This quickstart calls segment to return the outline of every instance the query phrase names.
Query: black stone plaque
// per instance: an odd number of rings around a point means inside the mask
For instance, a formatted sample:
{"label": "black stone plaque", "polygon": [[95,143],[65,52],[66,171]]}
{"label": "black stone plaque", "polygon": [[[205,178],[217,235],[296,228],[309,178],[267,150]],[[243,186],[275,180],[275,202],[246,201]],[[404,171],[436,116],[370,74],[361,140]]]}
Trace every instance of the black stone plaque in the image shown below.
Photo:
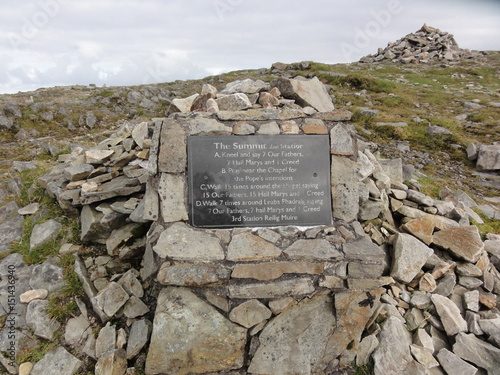
{"label": "black stone plaque", "polygon": [[255,136],[188,136],[188,161],[189,197],[191,224],[196,227],[243,227],[293,225],[301,226],[324,225],[331,224],[332,216],[331,205],[329,137],[325,135],[284,135],[270,136],[259,135]]}

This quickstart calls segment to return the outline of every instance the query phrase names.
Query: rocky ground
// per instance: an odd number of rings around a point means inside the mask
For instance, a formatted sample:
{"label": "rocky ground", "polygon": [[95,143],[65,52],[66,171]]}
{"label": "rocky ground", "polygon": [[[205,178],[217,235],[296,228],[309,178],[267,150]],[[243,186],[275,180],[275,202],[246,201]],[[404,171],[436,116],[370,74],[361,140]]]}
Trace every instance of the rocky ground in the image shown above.
{"label": "rocky ground", "polygon": [[[359,63],[333,66],[318,63],[274,64],[270,69],[236,72],[203,80],[133,87],[61,87],[0,97],[1,161],[2,180],[0,216],[0,314],[2,318],[1,363],[6,373],[113,374],[169,373],[170,365],[159,361],[168,336],[159,329],[177,315],[189,314],[196,334],[189,338],[195,348],[203,345],[201,332],[218,330],[211,340],[230,339],[231,362],[224,367],[203,368],[179,355],[186,368],[178,373],[359,373],[498,374],[500,353],[500,315],[498,308],[500,253],[499,138],[499,52],[460,51],[450,35],[426,27]],[[316,228],[281,227],[254,231],[196,231],[183,224],[187,216],[172,200],[147,196],[154,189],[177,198],[184,193],[177,180],[167,176],[151,179],[160,170],[182,170],[182,142],[168,142],[169,157],[162,153],[157,134],[170,116],[198,134],[330,134],[332,139],[333,191],[343,184],[360,187],[334,197],[334,224]],[[309,79],[324,100],[318,103],[300,95],[291,78],[299,74]],[[184,257],[186,245],[171,243],[169,238],[189,238],[190,259]],[[312,253],[302,254],[299,242],[307,240]],[[153,199],[159,199],[163,212],[151,210]],[[293,346],[294,335],[301,335],[303,346]],[[250,253],[252,262],[264,261],[258,269],[247,263]],[[225,360],[214,356],[203,363],[219,363]],[[272,358],[285,358],[278,366]],[[176,330],[190,330],[180,323]],[[169,139],[181,139],[174,131]],[[354,181],[349,171],[358,170]]]}

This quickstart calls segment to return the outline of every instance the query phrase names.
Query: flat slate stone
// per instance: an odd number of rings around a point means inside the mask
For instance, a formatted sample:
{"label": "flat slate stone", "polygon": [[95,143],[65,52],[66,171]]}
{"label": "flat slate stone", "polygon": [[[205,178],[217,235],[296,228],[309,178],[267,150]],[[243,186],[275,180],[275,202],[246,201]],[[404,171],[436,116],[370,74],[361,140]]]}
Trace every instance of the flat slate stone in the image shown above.
{"label": "flat slate stone", "polygon": [[57,265],[53,264],[51,260],[46,260],[43,264],[35,266],[32,272],[32,276],[30,281],[30,285],[32,288],[45,289],[50,293],[60,290],[67,284],[64,279],[63,268]]}
{"label": "flat slate stone", "polygon": [[71,354],[63,347],[59,346],[45,354],[43,358],[35,364],[29,375],[73,375],[78,371],[83,364],[83,362],[79,360]]}
{"label": "flat slate stone", "polygon": [[437,355],[437,357],[441,366],[446,372],[447,374],[460,375],[473,375],[477,374],[478,369],[473,366],[467,362],[463,360],[452,352],[445,348],[442,348]]}
{"label": "flat slate stone", "polygon": [[434,252],[433,250],[411,235],[399,233],[396,238],[394,245],[394,251],[393,262],[391,272],[391,276],[401,281],[408,283],[417,275],[428,259]]}
{"label": "flat slate stone", "polygon": [[231,261],[259,261],[276,258],[281,255],[281,250],[276,246],[260,237],[249,232],[245,232],[234,236],[228,247],[227,255],[227,259]]}
{"label": "flat slate stone", "polygon": [[185,171],[187,161],[186,138],[185,130],[183,128],[178,122],[172,119],[164,119],[161,128],[159,153],[158,154],[158,172],[180,173]]}
{"label": "flat slate stone", "polygon": [[308,239],[310,240],[299,239],[286,249],[285,248],[284,253],[289,259],[298,260],[330,260],[340,258],[342,255],[340,251],[331,243],[327,240],[323,239]]}
{"label": "flat slate stone", "polygon": [[50,340],[54,339],[54,333],[59,329],[61,325],[58,321],[54,319],[49,317],[48,310],[49,300],[32,300],[28,305],[26,315],[26,322],[29,327],[34,330],[34,334],[45,339]]}
{"label": "flat slate stone", "polygon": [[153,329],[145,369],[147,375],[166,373],[172,375],[194,373],[205,373],[237,369],[243,366],[247,331],[238,325],[229,321],[212,306],[199,298],[186,288],[169,287],[161,290],[159,296],[153,324]]}
{"label": "flat slate stone", "polygon": [[209,233],[202,230],[195,230],[182,223],[175,223],[160,234],[159,240],[153,249],[162,259],[168,257],[176,260],[203,261],[224,260],[224,252],[221,246],[219,238]]}
{"label": "flat slate stone", "polygon": [[438,314],[440,318],[445,330],[448,336],[453,336],[460,332],[467,332],[468,328],[467,323],[461,315],[460,310],[456,304],[450,299],[437,294],[432,294],[431,299],[435,306]]}
{"label": "flat slate stone", "polygon": [[232,278],[244,278],[255,279],[261,281],[266,281],[278,279],[285,274],[319,274],[323,273],[325,263],[299,262],[272,262],[270,263],[248,264],[236,264],[231,275]]}
{"label": "flat slate stone", "polygon": [[447,250],[457,257],[472,263],[476,263],[481,255],[484,248],[484,244],[481,239],[478,228],[475,226],[468,226],[464,227],[450,228],[436,232],[433,237],[433,243],[442,248]]}
{"label": "flat slate stone", "polygon": [[229,294],[230,298],[252,299],[267,298],[277,298],[289,296],[306,295],[313,293],[315,289],[311,278],[301,277],[289,280],[279,280],[269,284],[261,283],[235,284],[229,286]]}
{"label": "flat slate stone", "polygon": [[359,212],[359,180],[356,171],[360,169],[360,164],[344,157],[332,155],[331,168],[332,196],[333,217],[339,219],[349,222],[356,220]]}
{"label": "flat slate stone", "polygon": [[229,317],[230,320],[241,325],[246,328],[250,328],[268,319],[272,316],[272,312],[263,304],[257,300],[254,299],[244,302],[236,307],[230,312]]}
{"label": "flat slate stone", "polygon": [[320,293],[310,299],[305,299],[295,306],[289,308],[269,322],[259,336],[260,344],[248,368],[248,373],[259,374],[280,375],[322,373],[326,365],[323,361],[323,356],[329,339],[336,325],[336,320],[332,308],[332,297],[325,293]]}
{"label": "flat slate stone", "polygon": [[500,349],[489,343],[478,338],[473,334],[466,334],[462,332],[456,335],[456,341],[453,347],[453,352],[462,359],[486,370],[489,375],[496,375],[500,374]]}
{"label": "flat slate stone", "polygon": [[228,280],[231,272],[229,269],[220,266],[204,263],[195,263],[197,264],[178,262],[164,262],[160,268],[157,277],[158,282],[164,285],[189,286],[194,287],[217,284]]}
{"label": "flat slate stone", "polygon": [[62,228],[62,225],[54,219],[51,219],[43,223],[35,225],[32,231],[30,239],[30,251],[43,245],[48,243],[56,237],[60,232]]}

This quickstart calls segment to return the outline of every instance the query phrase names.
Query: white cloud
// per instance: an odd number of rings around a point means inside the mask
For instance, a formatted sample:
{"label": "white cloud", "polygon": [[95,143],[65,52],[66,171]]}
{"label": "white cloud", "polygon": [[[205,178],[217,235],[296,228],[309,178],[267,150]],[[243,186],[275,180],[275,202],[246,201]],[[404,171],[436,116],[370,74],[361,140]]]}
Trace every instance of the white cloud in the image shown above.
{"label": "white cloud", "polygon": [[[338,0],[334,1],[312,0],[305,2],[298,0],[192,0],[188,1],[128,0],[119,2],[108,0],[88,0],[84,2],[73,2],[66,0],[39,0],[14,6],[0,5],[0,92],[12,92],[46,86],[96,83],[112,85],[130,85],[202,77],[230,70],[267,67],[276,61],[290,62],[311,60],[329,63],[354,61],[419,28],[424,22],[454,34],[460,46],[473,49],[499,49],[498,28],[500,21],[500,2],[481,0],[471,2],[460,0],[434,2],[430,0]],[[342,44],[352,45],[356,51],[349,56],[341,49]],[[361,33],[370,34],[363,43],[359,42]],[[13,46],[11,41],[13,35],[17,36],[18,45]],[[394,5],[402,7],[400,12],[390,11]],[[35,26],[36,32],[28,26]]]}

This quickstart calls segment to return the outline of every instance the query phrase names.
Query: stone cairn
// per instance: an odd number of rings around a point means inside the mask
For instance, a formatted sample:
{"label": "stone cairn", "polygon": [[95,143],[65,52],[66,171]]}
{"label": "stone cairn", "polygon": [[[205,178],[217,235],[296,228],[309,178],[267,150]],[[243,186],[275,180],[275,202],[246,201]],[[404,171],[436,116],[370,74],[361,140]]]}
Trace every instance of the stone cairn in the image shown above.
{"label": "stone cairn", "polygon": [[462,58],[472,58],[481,54],[478,52],[472,52],[467,49],[460,49],[452,34],[426,25],[425,23],[421,29],[414,33],[409,34],[395,42],[390,42],[386,48],[379,48],[376,54],[366,56],[361,58],[359,62],[368,63],[387,61],[405,63],[428,63],[434,61],[456,61]]}
{"label": "stone cairn", "polygon": [[[474,200],[462,191],[444,190],[440,201],[418,192],[418,184],[400,159],[383,159],[374,155],[373,145],[363,141],[350,123],[352,112],[334,108],[325,86],[317,79],[281,79],[270,84],[249,79],[230,83],[221,93],[209,85],[192,97],[174,100],[175,114],[139,124],[125,123],[118,132],[88,151],[75,147],[69,155],[61,156],[60,163],[39,181],[67,212],[80,215],[82,241],[103,253],[83,259],[79,245],[63,244],[60,253],[74,253],[76,271],[87,297],[77,301],[78,312],[63,325],[49,317],[47,297],[64,288],[63,271],[52,258],[39,265],[25,265],[20,254],[11,254],[0,261],[0,314],[5,315],[9,265],[15,265],[17,274],[17,331],[15,347],[18,353],[35,349],[38,338],[56,341],[57,332],[64,332],[57,345],[36,363],[12,367],[4,353],[0,359],[7,372],[37,375],[47,373],[70,375],[92,365],[96,374],[135,374],[140,367],[148,374],[333,374],[353,364],[363,366],[372,361],[375,374],[500,374],[500,315],[497,296],[500,292],[500,236],[489,234],[484,242],[470,219],[477,219]],[[208,135],[233,136],[256,134],[330,134],[333,225],[302,228],[295,226],[206,230],[189,226],[186,193],[186,137]],[[62,229],[55,219],[32,229],[33,249]],[[36,215],[37,209],[8,204],[0,209],[0,223],[19,219],[17,213]],[[9,352],[8,324],[1,329],[1,353]]]}

